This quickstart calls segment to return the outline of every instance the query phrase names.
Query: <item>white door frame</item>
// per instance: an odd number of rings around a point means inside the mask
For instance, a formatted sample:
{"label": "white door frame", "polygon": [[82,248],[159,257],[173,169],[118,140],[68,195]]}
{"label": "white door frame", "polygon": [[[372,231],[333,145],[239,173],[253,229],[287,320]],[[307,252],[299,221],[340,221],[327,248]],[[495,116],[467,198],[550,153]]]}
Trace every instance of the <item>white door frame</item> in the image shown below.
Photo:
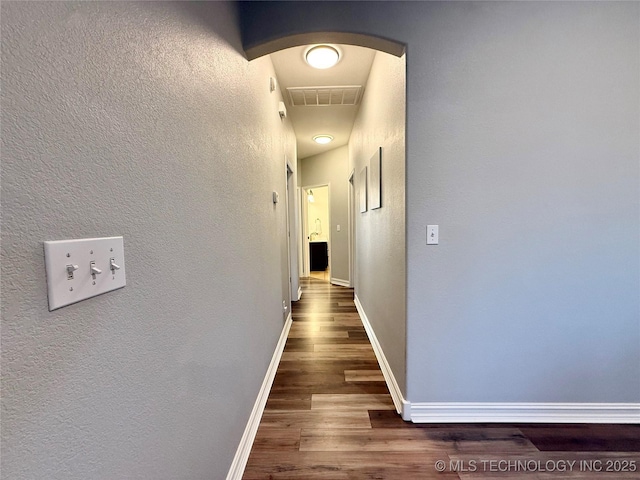
{"label": "white door frame", "polygon": [[[285,197],[286,219],[286,233],[288,261],[288,272],[289,298],[292,302],[294,298],[293,294],[292,277],[293,272],[292,265],[292,260],[293,256],[291,250],[291,221],[290,217],[291,213],[290,197],[289,190],[291,182],[295,173],[287,157],[285,155]],[[291,303],[288,307],[290,312]],[[296,300],[297,298],[297,290],[296,292]]]}
{"label": "white door frame", "polygon": [[301,234],[302,234],[300,239],[302,247],[302,277],[310,277],[309,252],[309,235],[307,217],[308,219],[308,207],[307,192],[305,188],[301,186]]}
{"label": "white door frame", "polygon": [[304,236],[304,232],[302,220],[302,215],[303,207],[302,200],[303,196],[301,187],[297,186],[296,189],[296,233],[298,241],[297,256],[298,254],[298,273],[299,277],[304,277],[305,270],[304,261],[304,244],[302,240]]}
{"label": "white door frame", "polygon": [[308,185],[302,187],[302,207],[303,257],[304,255],[303,264],[303,277],[310,277],[309,252],[309,245],[310,241],[309,237],[310,233],[308,227],[308,209],[307,190],[311,190],[315,188],[328,187],[328,220],[329,224],[327,228],[328,263],[330,272],[333,272],[332,266],[331,243],[331,184],[329,182],[320,184]]}
{"label": "white door frame", "polygon": [[356,214],[355,210],[356,206],[355,197],[355,169],[353,169],[348,179],[348,219],[349,223],[348,228],[349,267],[349,285],[351,288],[355,288],[355,230]]}

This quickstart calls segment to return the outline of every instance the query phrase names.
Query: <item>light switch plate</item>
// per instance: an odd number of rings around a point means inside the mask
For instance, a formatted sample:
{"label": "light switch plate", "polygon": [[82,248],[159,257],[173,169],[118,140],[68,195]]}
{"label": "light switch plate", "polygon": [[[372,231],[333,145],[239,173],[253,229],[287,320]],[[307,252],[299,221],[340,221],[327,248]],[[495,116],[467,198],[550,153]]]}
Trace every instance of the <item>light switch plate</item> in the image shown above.
{"label": "light switch plate", "polygon": [[[48,292],[49,309],[50,311],[126,286],[123,236],[113,237],[52,241],[44,241],[44,247]],[[92,262],[102,272],[95,275],[91,273]],[[111,267],[111,258],[115,267]]]}
{"label": "light switch plate", "polygon": [[427,245],[437,245],[439,241],[439,226],[437,225],[427,225]]}

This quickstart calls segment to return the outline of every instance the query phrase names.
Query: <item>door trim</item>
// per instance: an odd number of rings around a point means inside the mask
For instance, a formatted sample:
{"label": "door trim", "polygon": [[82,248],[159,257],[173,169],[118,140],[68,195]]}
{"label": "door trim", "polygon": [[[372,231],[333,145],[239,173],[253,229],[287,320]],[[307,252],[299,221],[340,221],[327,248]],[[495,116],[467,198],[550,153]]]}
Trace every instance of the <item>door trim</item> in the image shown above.
{"label": "door trim", "polygon": [[303,276],[308,277],[310,276],[309,254],[309,237],[310,233],[308,229],[308,212],[307,191],[316,188],[328,187],[328,217],[327,236],[328,258],[328,263],[330,272],[333,272],[332,260],[332,248],[331,239],[332,228],[331,217],[332,201],[331,190],[331,182],[325,183],[301,186],[302,191],[301,200],[303,206],[302,210],[303,254],[304,269]]}

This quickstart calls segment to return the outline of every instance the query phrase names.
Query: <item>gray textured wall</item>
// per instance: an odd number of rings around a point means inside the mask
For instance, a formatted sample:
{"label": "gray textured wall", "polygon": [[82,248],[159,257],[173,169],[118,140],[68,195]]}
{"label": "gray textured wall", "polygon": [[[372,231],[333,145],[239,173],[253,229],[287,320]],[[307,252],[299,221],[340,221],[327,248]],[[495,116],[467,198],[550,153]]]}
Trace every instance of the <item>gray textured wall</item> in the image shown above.
{"label": "gray textured wall", "polygon": [[[281,331],[286,259],[282,258],[285,220],[283,203],[273,207],[271,191],[284,192],[284,154],[295,159],[295,139],[289,125],[282,126],[277,110],[279,93],[269,94],[269,76],[275,74],[268,58],[248,63],[242,53],[235,6],[219,2],[200,4],[97,2],[2,2],[2,479],[223,479],[226,475]],[[123,289],[49,313],[41,242],[48,240],[124,234],[128,285]]]}
{"label": "gray textured wall", "polygon": [[[331,242],[330,267],[331,278],[349,282],[349,258],[348,225],[348,146],[343,146],[324,153],[299,160],[299,166],[301,173],[301,187],[325,184],[330,184],[330,215],[331,229],[330,238]],[[337,232],[338,223],[341,227],[341,231]]]}
{"label": "gray textured wall", "polygon": [[[423,155],[423,162],[414,157],[408,166],[409,214],[409,335],[410,397],[430,401],[563,402],[640,402],[640,238],[639,234],[640,4],[591,3],[535,4],[491,4],[442,9],[425,21],[423,43],[447,45],[445,49],[427,49],[421,61],[438,67],[425,70],[421,87],[413,83],[411,92],[423,100],[412,110],[410,135],[418,137],[412,153]],[[439,247],[424,247],[425,223],[441,224]]]}
{"label": "gray textured wall", "polygon": [[[406,87],[405,83],[406,67],[404,56],[400,58],[377,51],[371,70],[362,102],[349,143],[350,172],[355,170],[356,268],[356,277],[355,291],[373,328],[401,390],[406,394],[406,288],[405,193],[405,127]],[[371,167],[370,158],[382,146],[382,208],[359,212],[359,183],[365,180],[360,176],[364,166]]]}
{"label": "gray textured wall", "polygon": [[[413,2],[257,2],[243,9],[243,38],[245,46],[289,34],[328,31],[367,33],[400,41],[407,44],[407,396],[411,402],[640,402],[640,137],[640,5],[636,2]],[[426,246],[426,224],[440,224],[440,246]]]}

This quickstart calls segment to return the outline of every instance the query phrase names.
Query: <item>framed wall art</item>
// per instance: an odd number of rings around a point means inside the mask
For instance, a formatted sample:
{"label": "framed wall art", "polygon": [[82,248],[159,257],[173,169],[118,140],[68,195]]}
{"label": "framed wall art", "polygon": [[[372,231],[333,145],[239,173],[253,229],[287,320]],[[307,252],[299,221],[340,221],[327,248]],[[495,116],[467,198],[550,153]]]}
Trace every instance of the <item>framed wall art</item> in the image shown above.
{"label": "framed wall art", "polygon": [[379,147],[371,158],[369,164],[369,202],[371,210],[381,208],[381,171],[382,151],[382,147]]}
{"label": "framed wall art", "polygon": [[365,166],[361,171],[360,175],[359,186],[359,194],[360,212],[364,214],[367,210],[367,167]]}

